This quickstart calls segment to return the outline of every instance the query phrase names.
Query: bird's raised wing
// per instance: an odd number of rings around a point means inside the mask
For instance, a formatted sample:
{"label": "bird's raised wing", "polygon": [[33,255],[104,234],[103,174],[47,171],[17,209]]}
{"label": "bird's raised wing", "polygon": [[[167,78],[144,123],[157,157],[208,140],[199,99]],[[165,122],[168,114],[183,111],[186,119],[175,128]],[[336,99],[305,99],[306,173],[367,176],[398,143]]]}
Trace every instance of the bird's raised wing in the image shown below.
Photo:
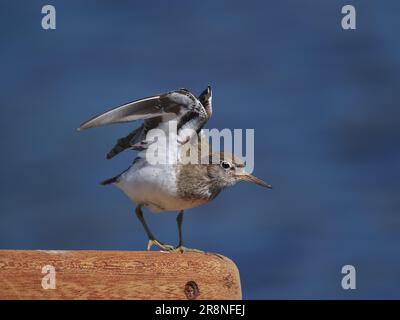
{"label": "bird's raised wing", "polygon": [[129,122],[137,120],[144,120],[142,126],[136,129],[127,136],[119,140],[112,150],[108,153],[107,158],[111,158],[127,148],[132,147],[141,148],[141,143],[145,138],[147,132],[152,129],[157,128],[163,123],[167,121],[173,120],[177,121],[177,130],[185,128],[189,128],[199,132],[211,116],[212,112],[211,100],[212,98],[211,88],[207,87],[197,99],[189,90],[181,89],[131,102],[110,110],[94,117],[80,125],[79,130],[97,127],[109,124]]}

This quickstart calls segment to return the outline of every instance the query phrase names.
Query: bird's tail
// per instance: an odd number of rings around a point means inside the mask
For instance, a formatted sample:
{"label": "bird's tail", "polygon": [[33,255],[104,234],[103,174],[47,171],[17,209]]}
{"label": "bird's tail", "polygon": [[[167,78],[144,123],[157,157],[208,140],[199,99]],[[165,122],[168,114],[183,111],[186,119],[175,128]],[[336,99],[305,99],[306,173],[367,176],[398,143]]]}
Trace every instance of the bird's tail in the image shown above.
{"label": "bird's tail", "polygon": [[100,182],[101,185],[106,185],[113,184],[117,182],[120,175],[117,175],[117,176],[110,178]]}

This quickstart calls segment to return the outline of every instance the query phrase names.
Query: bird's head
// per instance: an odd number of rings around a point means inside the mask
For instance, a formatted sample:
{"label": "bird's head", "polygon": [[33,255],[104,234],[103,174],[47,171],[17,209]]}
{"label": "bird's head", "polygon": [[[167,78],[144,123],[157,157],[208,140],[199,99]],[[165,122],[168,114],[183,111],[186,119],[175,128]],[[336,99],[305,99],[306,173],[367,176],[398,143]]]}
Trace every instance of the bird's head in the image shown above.
{"label": "bird's head", "polygon": [[[219,184],[224,187],[232,186],[240,181],[245,181],[253,183],[270,189],[273,187],[269,184],[260,179],[245,171],[245,163],[238,157],[232,154],[225,152],[219,153],[213,153],[210,158],[213,157],[211,164],[208,170],[209,176],[218,181]],[[216,161],[217,158],[220,161]]]}

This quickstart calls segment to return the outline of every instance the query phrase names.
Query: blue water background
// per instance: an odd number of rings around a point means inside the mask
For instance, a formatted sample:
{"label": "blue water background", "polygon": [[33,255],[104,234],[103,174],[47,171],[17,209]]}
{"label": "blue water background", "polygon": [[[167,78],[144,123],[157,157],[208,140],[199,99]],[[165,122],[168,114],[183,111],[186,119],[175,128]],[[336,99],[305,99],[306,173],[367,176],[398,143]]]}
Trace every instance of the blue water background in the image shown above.
{"label": "blue water background", "polygon": [[[340,10],[346,1],[55,1],[47,1],[57,8],[57,30],[45,32],[41,27],[43,1],[2,1],[0,5],[0,214],[0,249],[98,249],[143,250],[147,239],[134,215],[133,204],[116,188],[99,186],[98,182],[125,170],[135,154],[128,151],[109,162],[104,155],[117,139],[137,125],[130,124],[77,132],[76,127],[84,120],[106,109],[137,98],[182,87],[200,93],[209,83],[214,89],[214,114],[207,128],[255,128],[255,174],[273,184],[273,191],[242,183],[224,192],[212,203],[188,211],[184,223],[184,235],[188,246],[219,252],[232,258],[240,269],[244,299],[287,298],[400,298],[400,25],[398,1],[350,1],[357,8],[357,30],[342,31]],[[175,214],[145,215],[154,231],[163,242],[176,243]],[[357,289],[346,291],[341,288],[341,267],[347,264],[355,265],[357,272]]]}

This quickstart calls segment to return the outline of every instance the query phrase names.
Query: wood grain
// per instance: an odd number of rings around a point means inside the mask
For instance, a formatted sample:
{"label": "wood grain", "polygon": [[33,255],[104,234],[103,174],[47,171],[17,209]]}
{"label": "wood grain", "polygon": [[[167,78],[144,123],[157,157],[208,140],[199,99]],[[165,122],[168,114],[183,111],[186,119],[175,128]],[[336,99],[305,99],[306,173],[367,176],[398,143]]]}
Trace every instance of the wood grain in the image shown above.
{"label": "wood grain", "polygon": [[[209,254],[195,253],[176,253],[129,251],[41,251],[19,250],[0,250],[0,299],[241,299],[241,288],[239,274],[237,267],[230,259]],[[42,267],[48,265],[54,266],[56,273],[56,289],[42,289],[42,278],[47,275],[42,273]]]}

